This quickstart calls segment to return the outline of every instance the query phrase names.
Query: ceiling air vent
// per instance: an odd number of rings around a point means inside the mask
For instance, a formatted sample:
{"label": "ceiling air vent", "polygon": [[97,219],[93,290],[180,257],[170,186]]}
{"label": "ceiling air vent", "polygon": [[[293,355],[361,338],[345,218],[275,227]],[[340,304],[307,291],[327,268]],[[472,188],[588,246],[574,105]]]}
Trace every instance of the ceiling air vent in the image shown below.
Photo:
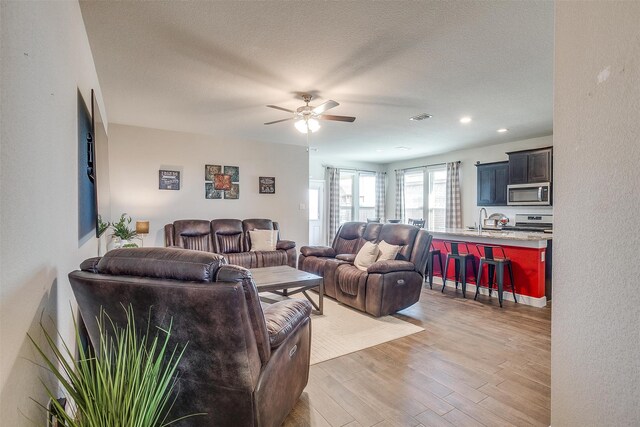
{"label": "ceiling air vent", "polygon": [[432,115],[426,113],[422,113],[415,116],[409,118],[409,120],[416,121],[420,121],[428,119],[432,117]]}

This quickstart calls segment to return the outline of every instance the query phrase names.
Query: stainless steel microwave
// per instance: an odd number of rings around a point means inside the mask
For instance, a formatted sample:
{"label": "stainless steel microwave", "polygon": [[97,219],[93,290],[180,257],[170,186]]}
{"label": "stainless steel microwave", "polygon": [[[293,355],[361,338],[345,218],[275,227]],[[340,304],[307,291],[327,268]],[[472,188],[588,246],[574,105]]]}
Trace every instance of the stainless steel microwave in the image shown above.
{"label": "stainless steel microwave", "polygon": [[529,184],[507,185],[507,205],[517,205],[521,206],[526,205],[551,205],[551,185],[548,181],[544,183],[533,183]]}

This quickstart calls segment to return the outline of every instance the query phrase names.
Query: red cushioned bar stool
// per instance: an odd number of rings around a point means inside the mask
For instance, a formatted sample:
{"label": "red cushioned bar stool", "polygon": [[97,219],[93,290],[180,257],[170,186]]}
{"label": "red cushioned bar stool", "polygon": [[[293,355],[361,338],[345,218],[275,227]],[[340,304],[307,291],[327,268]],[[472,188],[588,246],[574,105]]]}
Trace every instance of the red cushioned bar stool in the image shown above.
{"label": "red cushioned bar stool", "polygon": [[517,300],[515,291],[514,278],[511,260],[507,258],[504,250],[501,246],[481,245],[476,245],[480,257],[478,273],[476,281],[476,291],[474,301],[478,296],[481,283],[482,269],[485,264],[488,266],[488,282],[487,286],[489,293],[489,297],[491,297],[494,281],[494,274],[496,277],[498,292],[498,296],[500,307],[502,307],[503,298],[504,276],[504,271],[505,265],[508,269],[511,287],[512,289],[514,300],[517,304]]}
{"label": "red cushioned bar stool", "polygon": [[450,259],[453,259],[455,263],[455,272],[456,290],[458,287],[458,282],[460,281],[462,285],[462,289],[463,297],[466,298],[466,280],[467,262],[471,261],[475,281],[477,274],[475,261],[475,257],[469,250],[468,244],[465,242],[449,241],[444,241],[444,246],[448,253],[446,258],[444,271],[442,275],[443,285],[441,292],[444,292],[446,284],[448,268]]}

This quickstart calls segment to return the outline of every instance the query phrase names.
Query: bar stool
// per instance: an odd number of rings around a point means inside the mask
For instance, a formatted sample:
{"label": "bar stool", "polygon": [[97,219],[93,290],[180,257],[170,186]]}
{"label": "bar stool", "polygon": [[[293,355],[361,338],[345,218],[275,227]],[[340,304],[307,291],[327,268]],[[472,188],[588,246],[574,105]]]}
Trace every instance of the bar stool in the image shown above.
{"label": "bar stool", "polygon": [[437,256],[441,273],[444,277],[445,273],[445,269],[444,271],[441,255],[441,250],[437,249],[431,243],[429,252],[428,254],[427,263],[428,279],[426,276],[424,281],[428,280],[430,289],[433,289],[432,284],[433,286],[433,278],[434,272],[433,274],[434,260]]}
{"label": "bar stool", "polygon": [[[501,246],[481,245],[476,245],[480,257],[478,273],[476,281],[476,292],[474,300],[478,297],[481,281],[482,269],[485,264],[488,266],[488,282],[487,286],[490,298],[492,293],[494,278],[494,271],[497,278],[498,296],[500,307],[502,307],[503,297],[504,273],[504,266],[508,268],[514,301],[517,303],[511,259],[507,258],[503,248]],[[496,257],[497,250],[501,252],[502,258]]]}
{"label": "bar stool", "polygon": [[[463,297],[466,298],[466,273],[467,261],[471,261],[475,280],[477,273],[474,255],[470,253],[468,245],[466,242],[444,241],[445,248],[448,252],[443,273],[443,286],[441,292],[444,292],[447,278],[448,267],[450,259],[454,259],[455,263],[455,274],[456,288],[457,290],[459,280],[461,282],[462,286]],[[460,249],[464,244],[465,252],[460,252]]]}

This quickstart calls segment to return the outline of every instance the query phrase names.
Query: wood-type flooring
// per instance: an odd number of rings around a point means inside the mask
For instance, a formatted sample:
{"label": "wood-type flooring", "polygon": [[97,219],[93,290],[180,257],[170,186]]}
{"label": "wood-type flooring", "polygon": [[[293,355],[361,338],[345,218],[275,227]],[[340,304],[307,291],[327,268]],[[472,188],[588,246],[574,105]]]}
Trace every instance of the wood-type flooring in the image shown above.
{"label": "wood-type flooring", "polygon": [[424,289],[418,303],[394,316],[424,327],[425,331],[311,366],[309,382],[299,401],[285,421],[284,426],[346,426],[350,427],[385,426],[550,426],[550,355],[551,307],[536,308],[505,301],[504,308],[499,308],[496,291],[491,299],[481,295],[476,302],[470,292],[464,300],[460,290],[445,289],[444,295],[434,286],[434,290]]}

